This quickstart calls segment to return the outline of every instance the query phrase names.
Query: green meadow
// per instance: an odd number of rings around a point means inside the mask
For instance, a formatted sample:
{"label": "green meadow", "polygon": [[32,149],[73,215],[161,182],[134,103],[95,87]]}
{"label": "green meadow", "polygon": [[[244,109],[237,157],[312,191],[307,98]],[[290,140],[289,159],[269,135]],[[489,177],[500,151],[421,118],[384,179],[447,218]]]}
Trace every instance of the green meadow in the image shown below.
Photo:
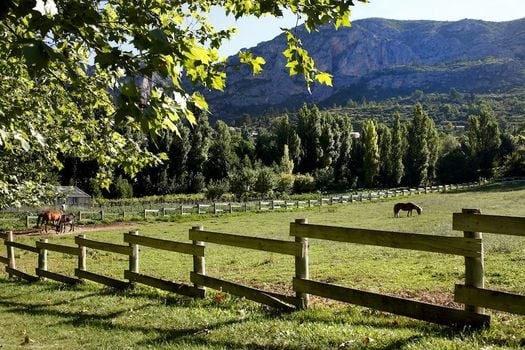
{"label": "green meadow", "polygon": [[[200,301],[143,286],[124,291],[116,291],[91,282],[72,287],[51,281],[30,283],[8,278],[6,273],[0,272],[0,349],[259,349],[519,349],[525,347],[525,317],[487,310],[492,318],[490,328],[481,330],[454,329],[312,296],[311,309],[293,312],[281,312],[253,302],[208,289],[208,296]],[[123,244],[123,233],[137,229],[141,235],[187,242],[190,227],[202,225],[206,230],[293,241],[289,234],[289,223],[299,218],[307,218],[310,223],[449,236],[463,236],[462,232],[452,231],[452,214],[464,208],[479,208],[484,214],[525,216],[525,181],[503,184],[493,184],[474,190],[455,193],[421,195],[395,199],[274,212],[181,217],[158,221],[135,222],[102,231],[85,232],[89,239]],[[459,307],[453,300],[454,283],[464,280],[464,258],[450,255],[314,240],[310,240],[310,279],[355,288],[378,292],[455,307]],[[206,274],[255,287],[292,295],[291,280],[294,274],[294,257],[239,248],[206,244]],[[525,237],[484,234],[486,287],[525,294]],[[140,273],[190,284],[189,273],[192,269],[192,257],[143,247],[140,253]],[[128,267],[128,257],[88,249],[87,270],[121,279]],[[49,270],[71,275],[77,263],[76,258],[49,251]],[[415,201],[424,208],[421,216],[393,218],[394,201]],[[32,274],[36,265],[35,253],[16,250],[17,268]],[[46,236],[52,243],[74,245],[73,235]],[[17,242],[30,243],[40,237],[18,237]]]}

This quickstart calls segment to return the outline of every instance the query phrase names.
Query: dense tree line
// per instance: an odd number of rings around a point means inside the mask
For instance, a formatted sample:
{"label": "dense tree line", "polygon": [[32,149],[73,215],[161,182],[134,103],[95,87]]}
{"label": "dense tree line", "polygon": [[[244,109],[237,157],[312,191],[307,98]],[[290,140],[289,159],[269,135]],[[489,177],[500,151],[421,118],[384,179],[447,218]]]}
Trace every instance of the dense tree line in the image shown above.
{"label": "dense tree line", "polygon": [[[402,120],[398,112],[391,116],[389,122],[379,122],[374,118],[363,120],[354,125],[349,115],[332,111],[321,111],[315,106],[309,107],[305,105],[298,111],[296,119],[292,123],[286,114],[274,118],[270,127],[231,127],[219,120],[212,129],[205,114],[198,115],[195,125],[178,123],[178,134],[167,131],[155,138],[145,138],[146,147],[153,153],[164,152],[167,156],[163,164],[143,170],[132,180],[119,173],[110,190],[100,194],[111,197],[141,196],[160,194],[206,192],[209,198],[216,198],[226,192],[234,193],[238,198],[318,191],[342,191],[360,187],[382,187],[415,186],[443,183],[454,183],[492,177],[498,174],[525,175],[525,162],[523,154],[524,134],[501,132],[495,114],[486,105],[480,105],[477,114],[469,116],[469,125],[465,132],[458,135],[438,130],[433,120],[419,103],[413,106],[412,119]],[[90,183],[81,176],[97,173],[83,170],[82,174],[62,173],[63,183]],[[83,164],[89,168],[92,164]]]}

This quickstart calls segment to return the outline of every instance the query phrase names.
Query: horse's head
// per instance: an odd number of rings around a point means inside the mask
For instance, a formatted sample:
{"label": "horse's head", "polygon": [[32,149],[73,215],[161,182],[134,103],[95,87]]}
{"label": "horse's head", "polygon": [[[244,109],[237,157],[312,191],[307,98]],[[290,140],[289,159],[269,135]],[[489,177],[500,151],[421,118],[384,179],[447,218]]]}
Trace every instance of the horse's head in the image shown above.
{"label": "horse's head", "polygon": [[421,216],[421,214],[423,210],[421,207],[417,206],[416,205],[416,210],[419,216],[420,214]]}

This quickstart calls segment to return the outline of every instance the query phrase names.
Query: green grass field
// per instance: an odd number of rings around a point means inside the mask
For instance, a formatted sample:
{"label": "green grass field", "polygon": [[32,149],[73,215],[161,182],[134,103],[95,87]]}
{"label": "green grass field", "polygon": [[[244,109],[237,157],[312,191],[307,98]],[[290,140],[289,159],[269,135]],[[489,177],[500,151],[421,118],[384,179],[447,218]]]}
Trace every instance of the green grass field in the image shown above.
{"label": "green grass field", "polygon": [[[0,349],[30,348],[39,349],[135,349],[139,348],[188,349],[476,349],[525,348],[525,317],[490,311],[492,328],[475,332],[455,330],[403,317],[314,297],[312,309],[290,313],[283,313],[249,301],[210,290],[206,300],[194,300],[143,286],[123,292],[116,292],[90,282],[73,288],[49,281],[31,284],[7,278],[7,274],[0,272]],[[237,214],[224,216],[188,217],[178,221],[133,223],[130,227],[87,233],[89,239],[122,243],[122,233],[137,228],[142,235],[188,242],[188,229],[201,224],[207,230],[237,234],[290,240],[288,224],[297,218],[308,218],[310,223],[452,236],[462,236],[462,232],[452,231],[452,213],[465,208],[480,208],[484,214],[523,216],[525,212],[525,182],[508,184],[494,184],[474,191],[448,194],[430,194],[405,198],[419,203],[424,209],[422,216],[393,218],[392,210],[393,200],[318,208],[298,211]],[[387,248],[311,240],[310,249],[310,279],[341,285],[453,306],[453,284],[464,279],[464,263],[462,257]],[[294,257],[208,244],[206,250],[206,274],[256,287],[292,294],[291,282],[294,272]],[[521,293],[525,293],[525,238],[484,234],[486,286]],[[187,283],[192,266],[192,257],[142,247],[140,266],[141,273]],[[121,278],[128,265],[127,257],[88,249],[87,270]],[[49,269],[71,275],[77,260],[59,253],[49,252]],[[32,274],[36,263],[35,254],[16,250],[17,267]],[[49,236],[50,242],[73,245],[73,235]],[[37,238],[16,239],[27,244]]]}

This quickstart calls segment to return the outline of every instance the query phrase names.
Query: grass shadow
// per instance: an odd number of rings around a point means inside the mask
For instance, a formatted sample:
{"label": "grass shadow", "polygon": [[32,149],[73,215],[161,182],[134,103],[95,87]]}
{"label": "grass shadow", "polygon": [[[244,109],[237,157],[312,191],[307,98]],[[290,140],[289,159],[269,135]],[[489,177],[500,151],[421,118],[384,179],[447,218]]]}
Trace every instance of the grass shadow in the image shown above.
{"label": "grass shadow", "polygon": [[481,193],[504,192],[510,192],[525,189],[525,180],[515,180],[517,181],[495,182],[489,184],[474,188],[458,190],[452,193],[468,193],[466,192],[475,193]]}

